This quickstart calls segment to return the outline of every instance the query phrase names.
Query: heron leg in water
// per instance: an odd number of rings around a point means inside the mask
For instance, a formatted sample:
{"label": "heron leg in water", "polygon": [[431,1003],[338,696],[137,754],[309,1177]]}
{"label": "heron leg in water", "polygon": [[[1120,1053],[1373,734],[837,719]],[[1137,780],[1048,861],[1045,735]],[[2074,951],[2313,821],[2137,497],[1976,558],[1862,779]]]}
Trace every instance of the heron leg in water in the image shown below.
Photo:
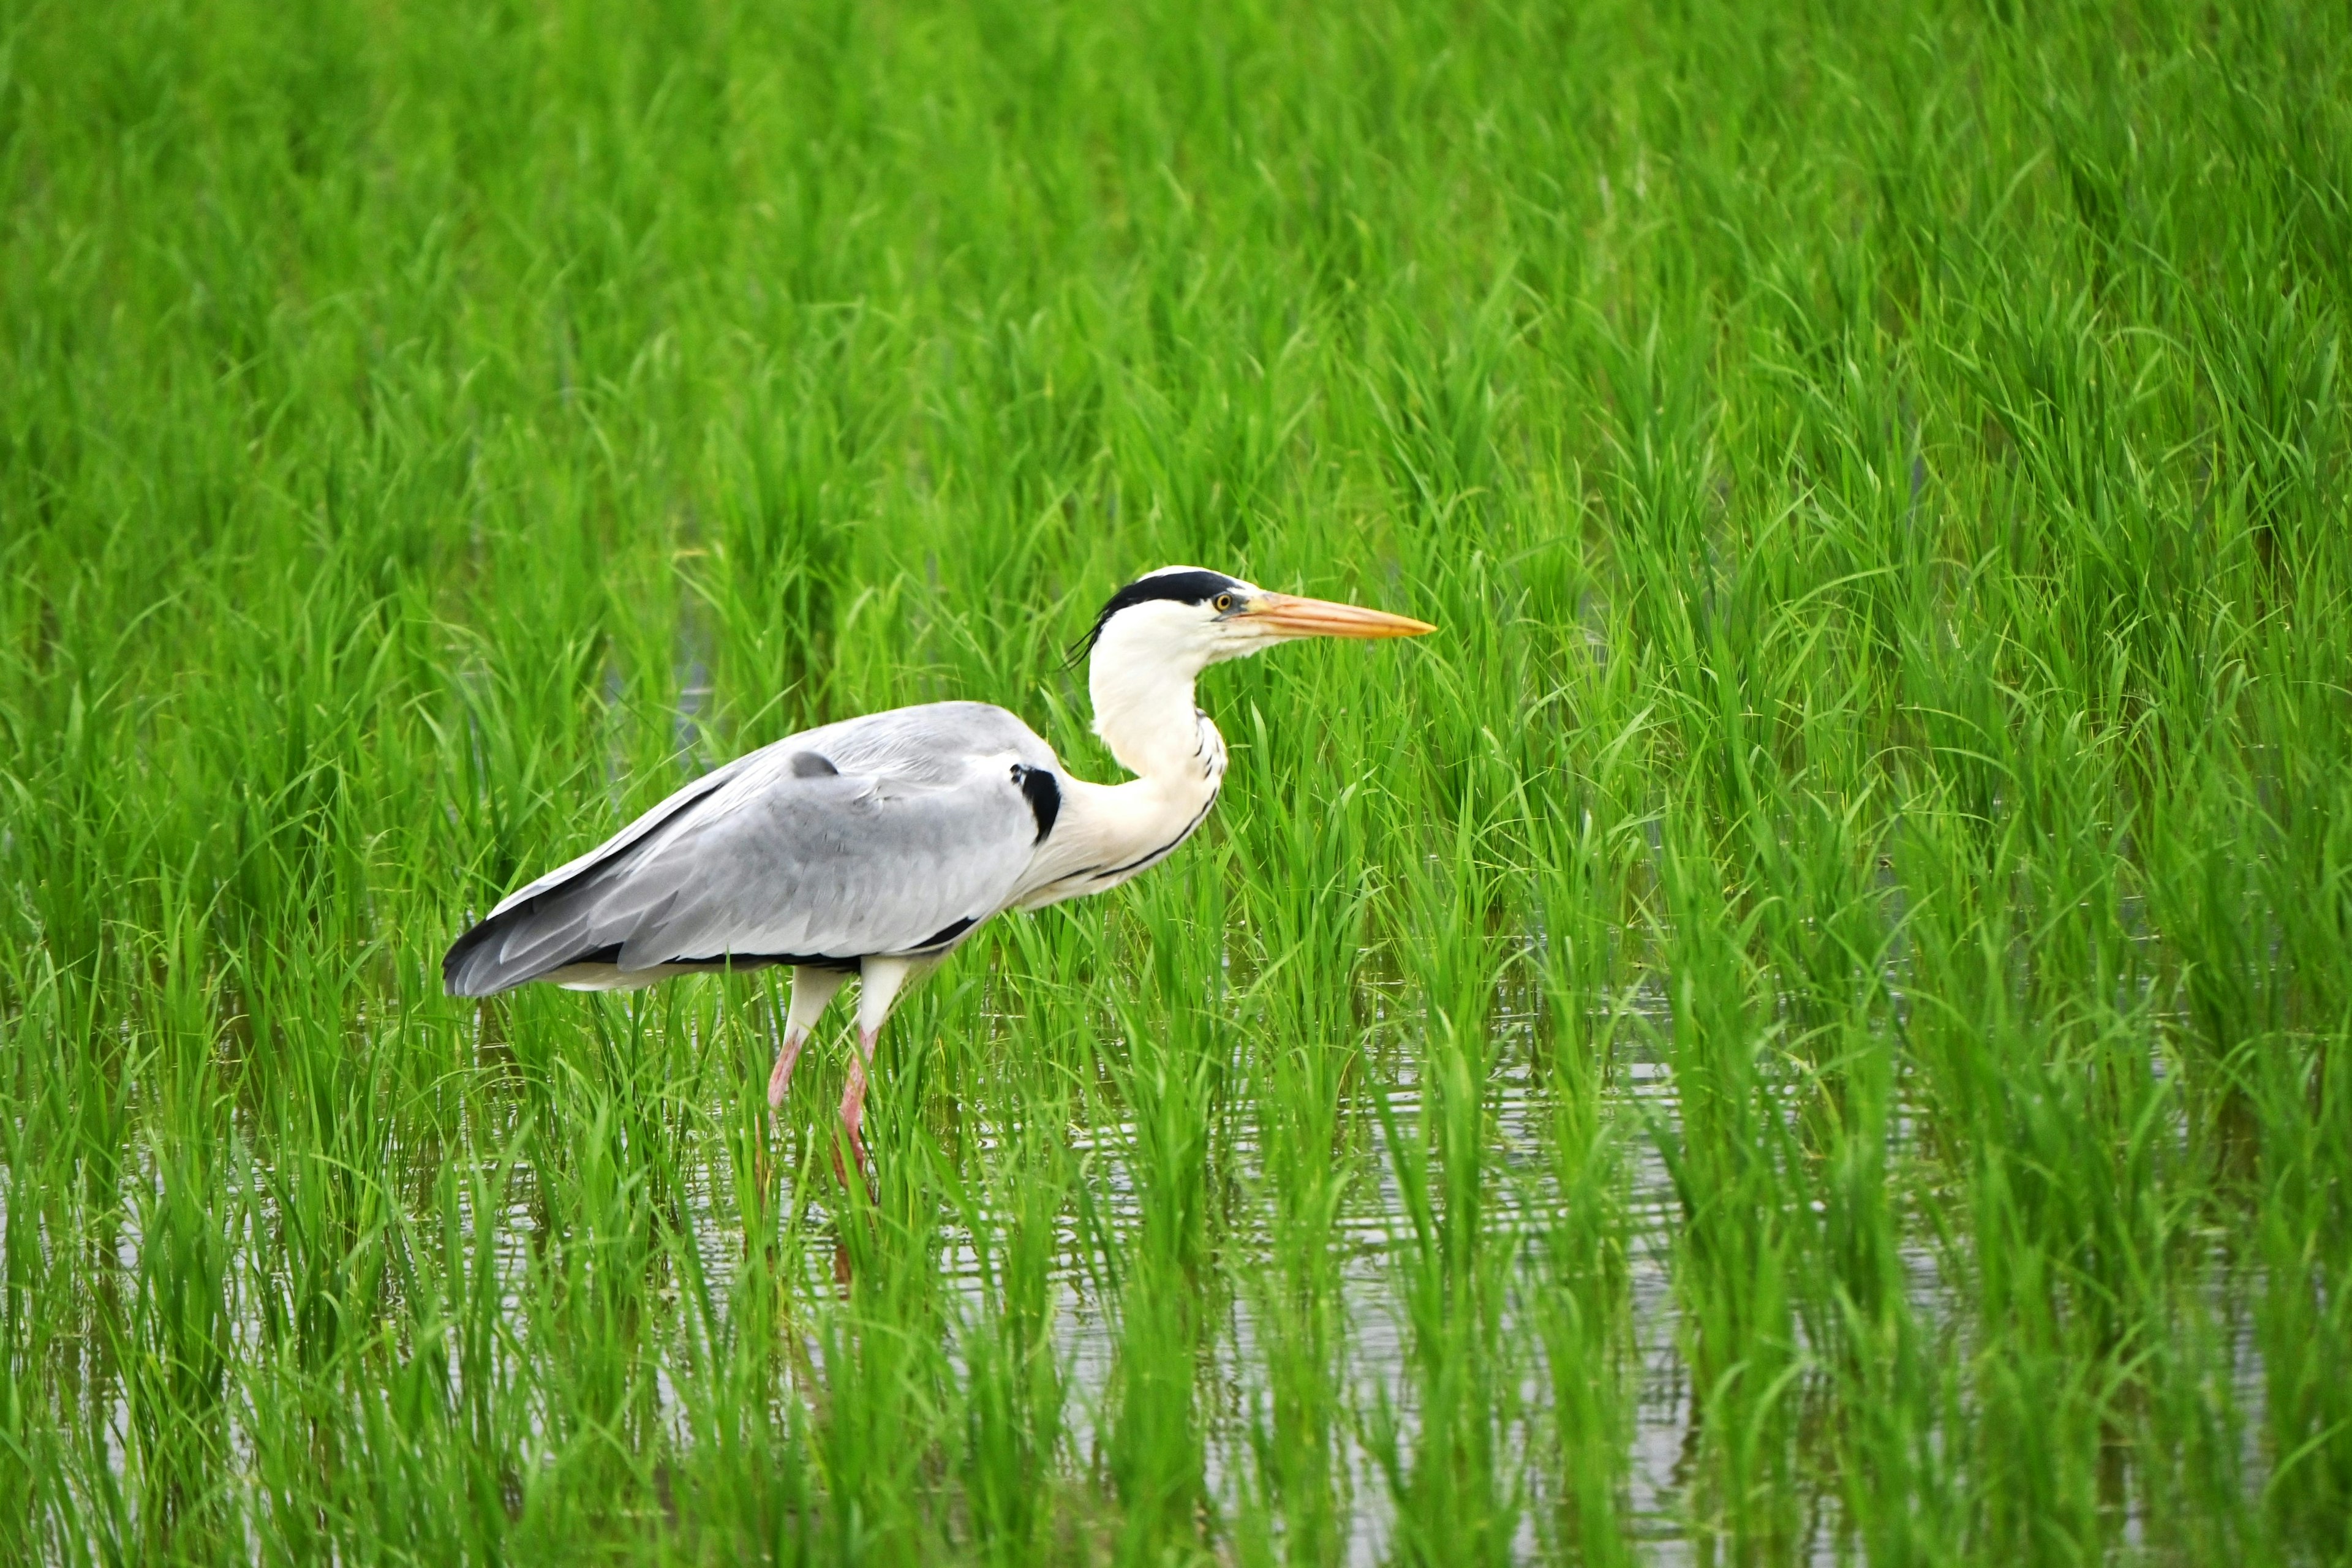
{"label": "heron leg in water", "polygon": [[796,965],[792,973],[792,993],[782,1043],[768,1084],[768,1100],[773,1113],[782,1113],[795,1060],[827,1005],[848,979],[847,972]]}
{"label": "heron leg in water", "polygon": [[871,1066],[879,1034],[895,999],[916,968],[913,960],[878,957],[866,960],[862,967],[857,1018],[857,1050],[851,1062],[841,1108],[842,1122],[852,1154],[862,1172],[868,1163],[861,1131],[862,1115]]}

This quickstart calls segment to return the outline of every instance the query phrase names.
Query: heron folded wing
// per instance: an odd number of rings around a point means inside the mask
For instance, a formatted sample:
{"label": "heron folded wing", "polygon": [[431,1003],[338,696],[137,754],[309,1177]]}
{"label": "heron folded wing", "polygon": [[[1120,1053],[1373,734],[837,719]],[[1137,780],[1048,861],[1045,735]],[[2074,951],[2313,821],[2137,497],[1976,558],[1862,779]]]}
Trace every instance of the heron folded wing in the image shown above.
{"label": "heron folded wing", "polygon": [[593,954],[626,972],[732,955],[791,954],[848,959],[940,946],[1002,909],[1034,855],[1042,834],[1029,773],[1059,767],[1048,747],[1008,711],[978,703],[949,703],[898,710],[803,732],[748,755],[678,792],[606,844],[517,892],[450,950],[444,976],[454,994],[488,995]]}
{"label": "heron folded wing", "polygon": [[610,891],[635,910],[618,962],[625,970],[728,953],[793,952],[849,958],[913,950],[958,920],[976,921],[1000,910],[1034,852],[1032,817],[1008,768],[950,786],[909,788],[855,773],[793,780],[795,787],[761,789],[753,799],[738,802],[715,795],[707,820],[688,820],[661,837]]}
{"label": "heron folded wing", "polygon": [[649,809],[612,837],[585,853],[537,878],[500,900],[485,920],[486,923],[560,886],[596,865],[611,862],[692,805],[721,788],[747,770],[759,766],[767,748],[740,757],[692,781]]}

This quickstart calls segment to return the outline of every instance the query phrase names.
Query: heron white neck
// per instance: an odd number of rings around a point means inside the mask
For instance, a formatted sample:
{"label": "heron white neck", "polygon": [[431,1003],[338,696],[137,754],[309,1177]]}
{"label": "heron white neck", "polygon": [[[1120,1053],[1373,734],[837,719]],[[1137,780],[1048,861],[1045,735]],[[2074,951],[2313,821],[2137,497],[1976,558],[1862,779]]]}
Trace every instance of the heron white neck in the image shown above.
{"label": "heron white neck", "polygon": [[1115,887],[1167,858],[1200,826],[1217,796],[1227,758],[1221,736],[1194,702],[1194,678],[1209,660],[1197,637],[1189,648],[1180,643],[1184,627],[1130,611],[1107,626],[1092,651],[1088,673],[1096,731],[1134,779],[1118,784],[1097,784],[1064,775],[1061,814],[1013,901],[1027,909]]}
{"label": "heron white neck", "polygon": [[1195,705],[1195,671],[1164,658],[1145,656],[1107,637],[1090,659],[1089,680],[1096,733],[1104,740],[1119,764],[1142,779],[1171,783],[1213,782],[1223,772],[1223,751],[1215,731]]}

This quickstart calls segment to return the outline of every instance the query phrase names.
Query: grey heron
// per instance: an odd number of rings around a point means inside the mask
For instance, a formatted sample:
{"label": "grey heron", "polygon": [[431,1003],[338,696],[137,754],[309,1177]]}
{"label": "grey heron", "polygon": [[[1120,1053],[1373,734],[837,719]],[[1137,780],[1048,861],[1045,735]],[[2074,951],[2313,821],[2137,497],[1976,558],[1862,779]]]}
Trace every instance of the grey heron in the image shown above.
{"label": "grey heron", "polygon": [[450,994],[483,998],[538,980],[577,990],[628,989],[685,973],[787,964],[793,971],[786,1026],[767,1089],[771,1109],[781,1111],[797,1056],[830,1002],[853,973],[858,977],[857,1040],[839,1114],[850,1150],[863,1168],[862,1110],[877,1037],[896,1000],[994,915],[1111,889],[1169,858],[1203,822],[1218,794],[1228,757],[1216,726],[1195,704],[1194,681],[1205,668],[1299,637],[1412,637],[1436,628],[1403,616],[1273,592],[1215,571],[1171,565],[1129,583],[1108,600],[1084,640],[1096,732],[1133,780],[1109,786],[1071,777],[1045,741],[1006,709],[954,700],[902,708],[810,729],[751,752],[681,788],[599,847],[516,889],[449,948],[442,970]]}

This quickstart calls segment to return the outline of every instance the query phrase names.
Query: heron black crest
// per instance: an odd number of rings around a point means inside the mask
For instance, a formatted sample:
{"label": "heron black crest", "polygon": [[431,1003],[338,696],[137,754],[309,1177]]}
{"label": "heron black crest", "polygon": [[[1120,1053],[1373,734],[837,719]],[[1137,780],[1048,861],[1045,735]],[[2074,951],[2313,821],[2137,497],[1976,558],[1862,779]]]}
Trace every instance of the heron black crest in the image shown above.
{"label": "heron black crest", "polygon": [[1186,568],[1155,573],[1129,583],[1118,589],[1099,611],[1087,633],[1071,647],[1065,668],[1076,665],[1091,652],[1110,619],[1122,610],[1145,603],[1161,600],[1188,604],[1204,604],[1222,593],[1242,586],[1238,580],[1213,570]]}

